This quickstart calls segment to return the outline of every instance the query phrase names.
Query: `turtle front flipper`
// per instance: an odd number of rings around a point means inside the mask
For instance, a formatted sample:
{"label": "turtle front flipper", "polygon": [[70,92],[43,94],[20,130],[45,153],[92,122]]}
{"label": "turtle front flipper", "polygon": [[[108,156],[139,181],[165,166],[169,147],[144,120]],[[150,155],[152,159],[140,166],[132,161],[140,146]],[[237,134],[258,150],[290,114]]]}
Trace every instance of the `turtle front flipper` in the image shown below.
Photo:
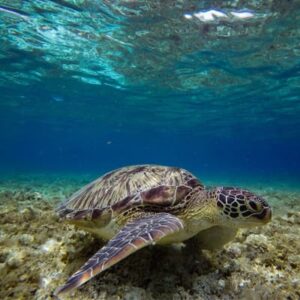
{"label": "turtle front flipper", "polygon": [[69,278],[65,285],[61,286],[55,291],[55,295],[57,295],[78,287],[99,273],[112,266],[136,251],[150,244],[154,244],[166,236],[176,233],[183,229],[183,224],[181,220],[171,214],[165,213],[157,213],[134,219],[126,224],[115,237],[110,240],[107,245],[102,248],[93,256],[88,260],[86,264]]}

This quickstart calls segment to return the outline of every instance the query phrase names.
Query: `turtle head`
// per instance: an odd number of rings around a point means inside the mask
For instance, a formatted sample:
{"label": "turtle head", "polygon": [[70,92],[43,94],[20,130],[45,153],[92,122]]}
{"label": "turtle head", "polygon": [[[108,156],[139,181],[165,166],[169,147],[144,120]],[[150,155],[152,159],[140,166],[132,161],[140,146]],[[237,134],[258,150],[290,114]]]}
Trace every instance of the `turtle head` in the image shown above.
{"label": "turtle head", "polygon": [[258,196],[247,190],[237,188],[227,187],[217,187],[214,191],[217,203],[217,206],[219,210],[221,215],[221,219],[225,220],[225,224],[242,227],[247,227],[263,225],[267,223],[271,220],[272,213],[271,208],[266,201],[262,197]]}

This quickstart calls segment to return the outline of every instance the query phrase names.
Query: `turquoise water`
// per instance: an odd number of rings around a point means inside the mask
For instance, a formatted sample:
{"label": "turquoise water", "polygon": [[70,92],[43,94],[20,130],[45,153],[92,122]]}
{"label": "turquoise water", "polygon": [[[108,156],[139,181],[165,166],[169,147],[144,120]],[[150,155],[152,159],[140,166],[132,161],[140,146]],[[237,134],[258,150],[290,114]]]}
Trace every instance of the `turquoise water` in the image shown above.
{"label": "turquoise water", "polygon": [[0,0],[0,83],[1,89],[0,112],[0,164],[3,175],[70,173],[77,177],[87,173],[98,174],[127,164],[150,163],[174,165],[186,168],[197,174],[205,182],[256,182],[257,184],[299,186],[300,178],[300,1],[84,1],[6,1]]}

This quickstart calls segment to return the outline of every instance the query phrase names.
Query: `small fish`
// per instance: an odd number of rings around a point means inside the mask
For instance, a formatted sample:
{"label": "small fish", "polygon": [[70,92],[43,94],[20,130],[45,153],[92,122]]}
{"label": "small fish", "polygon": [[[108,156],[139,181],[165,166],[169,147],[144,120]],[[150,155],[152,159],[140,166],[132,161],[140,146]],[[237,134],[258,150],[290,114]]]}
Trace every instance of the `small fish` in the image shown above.
{"label": "small fish", "polygon": [[52,99],[57,102],[63,102],[64,100],[64,98],[60,96],[54,95],[56,96],[52,96]]}

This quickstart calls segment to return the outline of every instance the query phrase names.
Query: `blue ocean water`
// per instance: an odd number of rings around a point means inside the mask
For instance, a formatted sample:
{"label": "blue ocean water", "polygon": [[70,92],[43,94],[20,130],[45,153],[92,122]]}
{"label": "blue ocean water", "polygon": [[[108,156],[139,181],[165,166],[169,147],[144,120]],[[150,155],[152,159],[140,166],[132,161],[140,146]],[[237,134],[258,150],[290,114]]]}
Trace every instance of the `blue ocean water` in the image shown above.
{"label": "blue ocean water", "polygon": [[129,164],[152,163],[179,166],[196,173],[204,181],[238,182],[250,181],[272,185],[284,182],[288,186],[300,186],[300,1],[141,1],[6,1],[0,0],[0,84],[1,88],[0,113],[0,165],[2,174],[65,173],[79,174],[88,172],[100,175],[106,171]]}

